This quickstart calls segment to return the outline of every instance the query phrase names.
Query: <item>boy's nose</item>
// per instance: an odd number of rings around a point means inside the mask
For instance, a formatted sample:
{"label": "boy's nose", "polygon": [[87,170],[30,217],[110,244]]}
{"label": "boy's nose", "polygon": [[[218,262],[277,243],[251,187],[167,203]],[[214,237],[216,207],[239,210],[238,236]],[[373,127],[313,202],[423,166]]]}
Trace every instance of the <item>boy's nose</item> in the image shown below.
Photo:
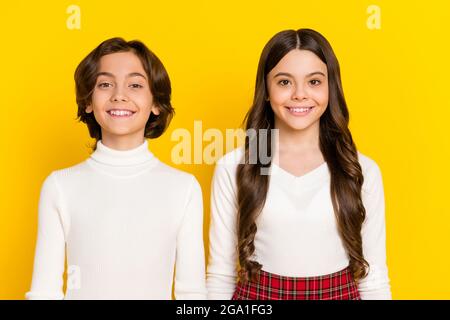
{"label": "boy's nose", "polygon": [[111,97],[111,100],[115,102],[118,101],[126,101],[128,100],[127,96],[118,90],[117,89]]}

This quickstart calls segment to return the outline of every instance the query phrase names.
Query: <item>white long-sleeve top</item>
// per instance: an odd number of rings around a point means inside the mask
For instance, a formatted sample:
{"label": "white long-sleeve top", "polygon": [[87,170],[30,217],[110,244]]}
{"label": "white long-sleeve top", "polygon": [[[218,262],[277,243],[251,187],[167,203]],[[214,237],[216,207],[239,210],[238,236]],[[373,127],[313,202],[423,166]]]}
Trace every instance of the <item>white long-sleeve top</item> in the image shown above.
{"label": "white long-sleeve top", "polygon": [[[307,277],[331,274],[349,266],[349,259],[339,235],[330,193],[330,176],[326,163],[300,177],[294,176],[273,163],[271,167],[269,188],[265,204],[257,220],[257,230],[254,243],[256,248],[252,259],[262,264],[262,270],[280,275],[294,277]],[[209,262],[207,272],[208,299],[230,299],[235,291],[236,283],[238,254],[237,249],[237,198],[236,169],[244,154],[244,148],[239,148],[226,155],[217,162],[212,184]],[[385,206],[382,179],[379,168],[373,160],[359,153],[359,161],[362,167],[364,179],[362,197],[366,212],[366,219],[362,228],[363,254],[370,266],[368,276],[357,284],[362,299],[390,299],[391,295],[386,260],[385,229]]]}
{"label": "white long-sleeve top", "polygon": [[[205,268],[203,238],[203,210],[201,189],[196,179],[191,175],[163,164],[149,151],[147,141],[133,150],[119,151],[108,148],[99,141],[95,152],[85,161],[72,167],[50,173],[42,187],[39,205],[38,230],[31,290],[25,294],[28,299],[171,299],[175,271],[175,298],[180,299],[206,299]],[[63,293],[63,277],[67,253],[67,291]]]}

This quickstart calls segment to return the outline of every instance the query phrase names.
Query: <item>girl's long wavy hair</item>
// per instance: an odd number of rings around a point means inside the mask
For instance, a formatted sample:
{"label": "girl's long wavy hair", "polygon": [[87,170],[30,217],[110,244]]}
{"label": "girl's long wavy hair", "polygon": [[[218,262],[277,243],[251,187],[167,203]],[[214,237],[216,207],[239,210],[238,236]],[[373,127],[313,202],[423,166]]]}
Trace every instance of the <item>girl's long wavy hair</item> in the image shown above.
{"label": "girl's long wavy hair", "polygon": [[[327,164],[330,175],[330,194],[340,236],[350,261],[349,267],[356,281],[365,277],[369,266],[363,255],[361,229],[366,215],[361,196],[361,190],[363,183],[363,176],[361,167],[358,160],[357,150],[348,127],[349,119],[349,114],[343,93],[341,81],[339,63],[328,41],[319,33],[310,29],[284,30],[277,34],[267,43],[262,52],[259,62],[253,103],[244,120],[246,129],[269,129],[274,129],[274,114],[269,102],[266,81],[267,75],[289,51],[297,49],[308,50],[312,52],[326,64],[328,73],[329,101],[326,110],[320,119],[319,139],[320,149]],[[254,241],[257,230],[256,220],[264,206],[268,190],[270,175],[260,175],[261,169],[271,165],[261,161],[258,152],[256,165],[249,163],[250,140],[247,136],[245,143],[245,161],[238,165],[236,177],[238,189],[238,219],[237,223],[238,241],[238,249],[240,269],[239,276],[241,281],[254,280],[257,273],[263,266],[257,262],[252,260],[252,256],[255,250]],[[270,134],[266,142],[267,154],[272,154]]]}

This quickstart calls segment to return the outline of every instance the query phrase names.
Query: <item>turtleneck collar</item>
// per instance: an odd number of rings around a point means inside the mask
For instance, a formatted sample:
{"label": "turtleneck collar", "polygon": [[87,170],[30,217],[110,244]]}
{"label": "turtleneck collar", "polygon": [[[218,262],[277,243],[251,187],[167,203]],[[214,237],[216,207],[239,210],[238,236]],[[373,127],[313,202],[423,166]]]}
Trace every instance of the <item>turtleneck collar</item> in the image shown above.
{"label": "turtleneck collar", "polygon": [[133,149],[123,151],[112,149],[106,146],[99,140],[97,143],[95,152],[91,155],[91,159],[97,162],[105,165],[121,167],[133,166],[137,166],[156,161],[157,160],[154,155],[150,152],[148,148],[148,143],[146,139],[143,144]]}

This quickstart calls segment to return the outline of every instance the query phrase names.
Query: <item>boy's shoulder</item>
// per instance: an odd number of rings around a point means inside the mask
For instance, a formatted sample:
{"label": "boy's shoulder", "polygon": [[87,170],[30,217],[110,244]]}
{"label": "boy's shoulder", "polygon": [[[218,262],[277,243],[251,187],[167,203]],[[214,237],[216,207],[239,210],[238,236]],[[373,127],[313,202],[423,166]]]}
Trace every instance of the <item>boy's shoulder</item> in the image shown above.
{"label": "boy's shoulder", "polygon": [[71,166],[54,170],[50,173],[49,177],[52,176],[56,178],[57,179],[62,179],[81,174],[85,172],[86,172],[87,167],[87,163],[88,162],[85,161],[78,163]]}
{"label": "boy's shoulder", "polygon": [[158,161],[158,165],[153,168],[154,172],[157,172],[165,181],[169,182],[173,182],[177,184],[177,185],[181,185],[185,184],[189,185],[193,183],[198,183],[197,180],[193,174],[171,166],[161,161]]}
{"label": "boy's shoulder", "polygon": [[73,165],[69,167],[58,169],[51,171],[45,178],[43,182],[43,189],[58,187],[58,189],[67,185],[72,185],[74,181],[80,181],[84,180],[79,178],[87,173],[85,160],[83,162]]}

